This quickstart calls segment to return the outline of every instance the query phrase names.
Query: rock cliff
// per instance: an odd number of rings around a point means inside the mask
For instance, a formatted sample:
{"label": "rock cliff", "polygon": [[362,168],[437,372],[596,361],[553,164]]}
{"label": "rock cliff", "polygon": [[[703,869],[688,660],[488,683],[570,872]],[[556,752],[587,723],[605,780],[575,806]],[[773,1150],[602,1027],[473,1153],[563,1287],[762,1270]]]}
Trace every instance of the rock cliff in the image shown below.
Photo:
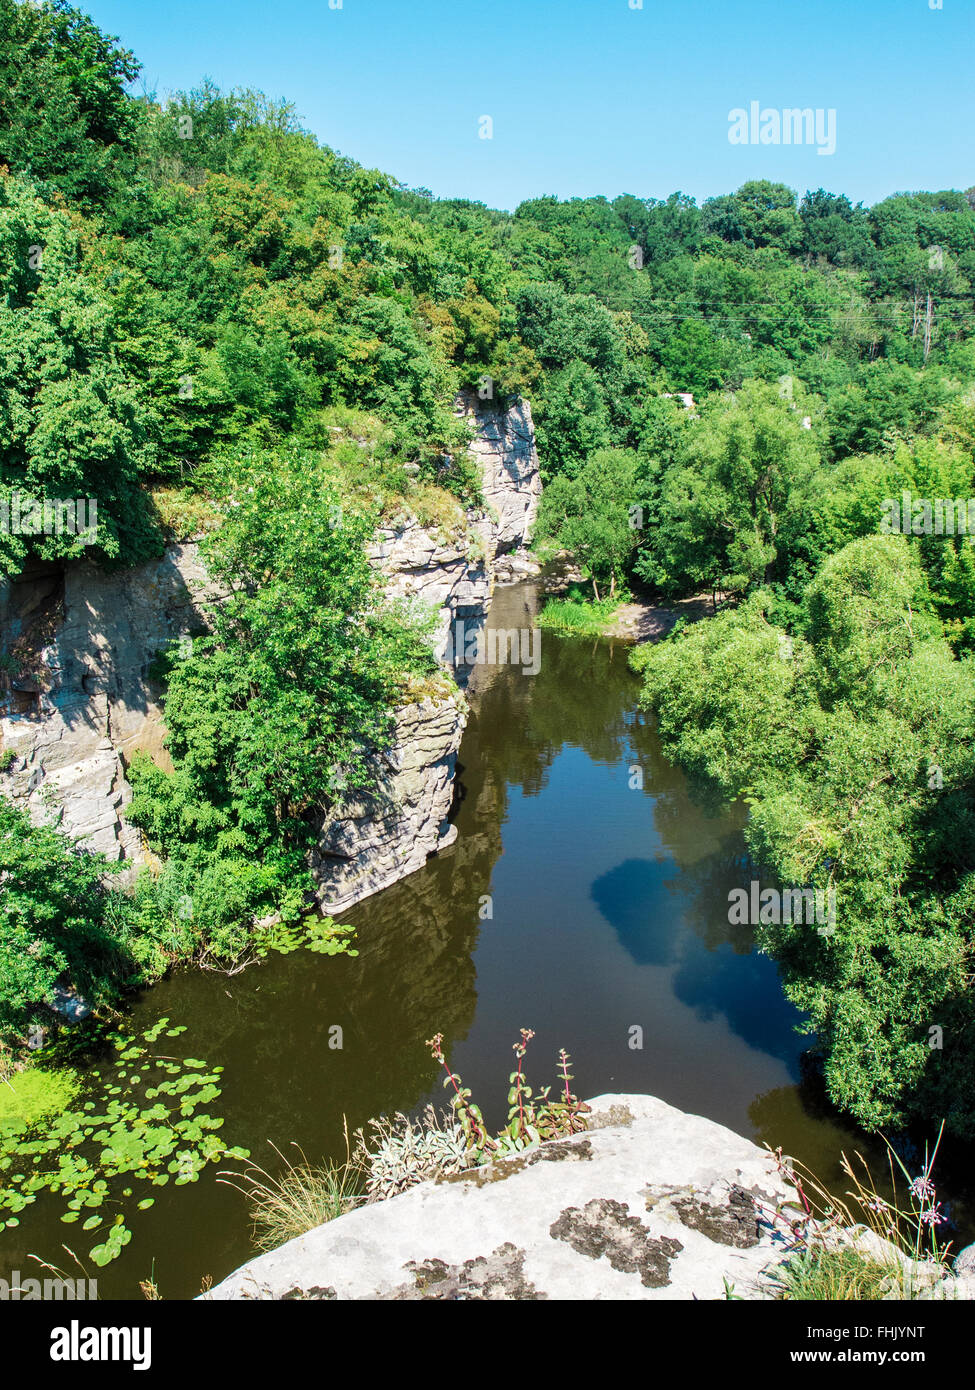
{"label": "rock cliff", "polygon": [[122,816],[132,795],[124,774],[125,764],[137,750],[146,750],[164,763],[162,712],[148,670],[157,652],[173,638],[200,627],[196,605],[209,589],[194,545],[168,547],[163,559],[125,571],[107,572],[88,562],[30,570],[17,578],[0,597],[0,645],[22,642],[37,655],[33,676],[15,682],[0,721],[0,750],[12,759],[6,776],[0,778],[0,790],[37,820],[55,822],[84,848],[104,854],[112,861],[142,862],[141,833]]}
{"label": "rock cliff", "polygon": [[[775,1272],[790,1253],[789,1224],[803,1215],[797,1195],[769,1153],[713,1121],[686,1113],[646,1095],[604,1095],[592,1100],[588,1131],[482,1167],[420,1184],[389,1200],[365,1205],[243,1266],[203,1297],[207,1299],[524,1300],[680,1300],[763,1299],[775,1297]],[[913,1289],[923,1297],[972,1298],[975,1282],[963,1253],[947,1280],[936,1267],[913,1266]],[[861,1229],[846,1233],[842,1239],[889,1261],[893,1271],[909,1263]],[[893,1278],[891,1297],[903,1293],[899,1277]]]}
{"label": "rock cliff", "polygon": [[[458,397],[456,411],[474,420],[478,431],[471,449],[478,460],[488,515],[470,515],[462,536],[448,539],[422,527],[412,517],[379,533],[369,555],[382,572],[390,595],[416,600],[438,610],[434,645],[439,660],[449,664],[461,690],[467,683],[469,671],[447,648],[452,627],[460,619],[466,636],[483,627],[491,601],[496,559],[525,546],[537,513],[541,484],[530,406],[521,401],[506,411],[495,410],[469,396]],[[393,751],[378,762],[378,792],[326,819],[312,863],[322,910],[334,915],[412,872],[455,840],[456,830],[448,818],[453,800],[456,759],[467,716],[467,704],[460,694],[440,700],[427,699],[396,711],[397,735]]]}
{"label": "rock cliff", "polygon": [[483,493],[494,520],[495,554],[505,555],[522,547],[535,520],[542,489],[531,409],[527,401],[519,401],[505,411],[490,408],[472,393],[465,393],[458,397],[456,411],[474,420],[478,430],[471,449],[479,463]]}
{"label": "rock cliff", "polygon": [[376,793],[345,807],[324,821],[312,859],[312,871],[318,885],[319,904],[332,917],[421,867],[430,856],[451,844],[458,833],[447,817],[452,805],[456,758],[466,720],[466,703],[459,694],[442,700],[426,699],[396,710],[396,739],[392,751],[379,760],[379,785]]}
{"label": "rock cliff", "polygon": [[[38,565],[0,588],[0,648],[16,642],[32,653],[32,668],[0,702],[0,791],[38,820],[57,824],[85,848],[105,854],[112,862],[135,867],[146,860],[140,832],[124,820],[131,794],[124,768],[135,751],[145,750],[166,766],[160,693],[148,674],[156,653],[171,640],[201,627],[200,603],[213,594],[193,543],[169,547],[163,558],[127,571],[107,572],[83,561],[62,567]],[[494,555],[524,546],[535,517],[541,486],[530,407],[522,402],[505,412],[470,397],[459,397],[456,411],[472,417],[478,432],[472,448],[480,463],[488,514],[469,514],[462,534],[450,539],[408,517],[379,533],[369,555],[393,596],[413,598],[438,610],[437,654],[445,660],[450,624],[460,617],[469,626],[483,624],[492,595]],[[456,756],[466,717],[466,701],[459,693],[406,705],[396,711],[396,747],[379,763],[379,792],[326,820],[313,864],[324,908],[335,913],[415,870],[455,835],[447,819],[452,802]],[[464,667],[457,667],[458,685],[464,685]]]}

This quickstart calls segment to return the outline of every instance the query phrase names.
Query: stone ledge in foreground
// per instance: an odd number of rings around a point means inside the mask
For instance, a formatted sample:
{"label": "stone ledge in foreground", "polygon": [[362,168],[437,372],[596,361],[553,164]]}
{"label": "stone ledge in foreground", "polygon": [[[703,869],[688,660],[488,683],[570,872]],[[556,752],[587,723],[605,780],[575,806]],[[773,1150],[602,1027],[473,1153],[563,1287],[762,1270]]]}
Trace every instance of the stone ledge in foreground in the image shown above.
{"label": "stone ledge in foreground", "polygon": [[593,1100],[589,1131],[451,1178],[424,1183],[388,1201],[366,1205],[245,1265],[204,1296],[213,1299],[691,1299],[724,1299],[726,1279],[741,1296],[760,1297],[759,1276],[766,1264],[779,1262],[785,1250],[768,1222],[777,1204],[796,1200],[768,1153],[722,1126],[645,1095],[604,1095]]}

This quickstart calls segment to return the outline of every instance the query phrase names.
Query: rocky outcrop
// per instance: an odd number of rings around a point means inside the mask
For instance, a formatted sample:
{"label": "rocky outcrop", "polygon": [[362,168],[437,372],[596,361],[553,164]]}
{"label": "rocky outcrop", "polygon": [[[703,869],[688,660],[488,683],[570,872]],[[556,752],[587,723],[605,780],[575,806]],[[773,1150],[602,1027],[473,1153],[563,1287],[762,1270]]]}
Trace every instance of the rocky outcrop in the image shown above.
{"label": "rocky outcrop", "polygon": [[[387,1201],[367,1204],[245,1265],[203,1297],[207,1299],[528,1300],[681,1300],[764,1299],[776,1296],[775,1273],[791,1252],[790,1223],[804,1216],[797,1194],[770,1154],[715,1122],[682,1112],[648,1095],[604,1095],[592,1101],[588,1131],[475,1169],[422,1183]],[[975,1281],[963,1272],[945,1281],[939,1270],[915,1267],[914,1289],[930,1297],[973,1297]],[[908,1261],[867,1241],[864,1249],[889,1261],[893,1271]],[[855,1230],[842,1238],[856,1244],[863,1234]],[[904,1293],[895,1275],[891,1295]]]}
{"label": "rocky outcrop", "polygon": [[[472,397],[461,397],[457,409],[473,418],[479,430],[472,449],[479,459],[489,515],[471,514],[460,534],[450,538],[437,528],[424,528],[412,516],[381,530],[369,552],[371,561],[384,575],[387,594],[424,604],[436,610],[435,649],[438,659],[449,666],[459,687],[466,686],[471,668],[462,661],[465,644],[485,623],[491,600],[498,551],[505,553],[505,578],[532,571],[531,563],[508,553],[525,546],[536,516],[541,484],[530,406],[523,401],[506,412],[489,409]],[[323,824],[312,863],[321,908],[333,916],[409,874],[454,841],[456,830],[447,819],[453,802],[456,759],[467,716],[467,702],[453,695],[440,700],[428,699],[396,710],[397,732],[392,753],[377,760],[379,792],[333,813]],[[463,642],[450,642],[458,622],[463,624]]]}
{"label": "rocky outcrop", "polygon": [[[140,832],[124,819],[131,794],[124,768],[135,751],[145,750],[166,767],[160,693],[148,674],[156,654],[172,640],[203,627],[201,604],[214,595],[193,543],[170,546],[162,559],[126,571],[104,571],[86,562],[36,567],[0,588],[0,648],[16,643],[32,651],[34,668],[0,702],[0,791],[38,820],[56,824],[83,846],[117,863],[137,866],[146,859]],[[472,447],[481,464],[488,511],[468,514],[449,536],[408,516],[378,532],[369,554],[392,596],[415,600],[437,611],[436,654],[446,663],[451,624],[461,618],[468,634],[484,623],[492,595],[494,555],[524,546],[534,522],[541,485],[530,408],[525,401],[504,412],[467,396],[458,400],[457,411],[470,417],[479,432]],[[374,797],[348,806],[325,822],[313,866],[324,908],[338,912],[411,872],[453,839],[449,821],[457,751],[467,715],[464,698],[451,694],[419,701],[396,710],[396,741],[392,752],[378,763],[379,790]],[[458,685],[465,685],[468,667],[452,666]]]}
{"label": "rocky outcrop", "polygon": [[684,1114],[652,1096],[610,1095],[594,1099],[587,1132],[455,1176],[423,1183],[388,1201],[365,1205],[245,1265],[209,1293],[211,1299],[271,1299],[324,1296],[341,1299],[720,1299],[728,1281],[738,1293],[754,1286],[775,1252],[767,1215],[793,1196],[767,1153],[712,1121]]}
{"label": "rocky outcrop", "polygon": [[332,814],[324,823],[311,859],[321,909],[333,916],[420,868],[430,856],[452,844],[458,833],[447,817],[451,807],[457,754],[466,719],[466,702],[458,695],[441,700],[426,699],[396,710],[396,739],[392,751],[380,759],[379,790]]}
{"label": "rocky outcrop", "polygon": [[496,554],[502,555],[518,549],[525,544],[535,520],[542,488],[531,408],[526,400],[518,400],[505,410],[494,408],[490,402],[482,401],[472,392],[458,396],[456,412],[473,420],[477,427],[477,434],[471,447],[479,463],[483,493],[492,517]]}
{"label": "rocky outcrop", "polygon": [[2,793],[38,820],[57,824],[85,848],[106,855],[110,861],[142,862],[140,833],[124,819],[123,811],[132,796],[123,769],[135,751],[146,750],[164,762],[162,712],[148,671],[156,655],[172,638],[200,629],[198,604],[209,588],[194,545],[171,546],[163,558],[129,570],[109,572],[85,562],[30,570],[9,585],[0,609],[2,646],[23,642],[36,653],[35,675],[15,681],[0,718],[0,751],[12,759],[0,782]]}
{"label": "rocky outcrop", "polygon": [[[426,529],[410,516],[397,528],[382,528],[368,552],[372,563],[384,575],[386,592],[392,597],[414,600],[438,611],[434,642],[437,660],[448,661],[448,638],[451,624],[457,617],[476,625],[483,624],[490,602],[492,587],[493,534],[490,523],[482,518],[470,518],[462,535],[452,540]],[[457,667],[454,672],[459,684],[464,684],[464,667]]]}

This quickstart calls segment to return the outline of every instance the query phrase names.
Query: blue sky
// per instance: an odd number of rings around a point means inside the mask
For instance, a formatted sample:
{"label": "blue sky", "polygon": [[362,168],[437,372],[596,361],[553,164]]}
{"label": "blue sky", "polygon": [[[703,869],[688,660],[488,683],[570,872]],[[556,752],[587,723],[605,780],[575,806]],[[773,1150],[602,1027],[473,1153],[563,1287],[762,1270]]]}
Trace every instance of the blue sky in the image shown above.
{"label": "blue sky", "polygon": [[[972,133],[975,129],[975,0],[944,0],[940,11],[927,0],[647,0],[556,0],[346,0],[338,10],[319,0],[74,0],[141,58],[146,86],[160,94],[195,86],[206,75],[223,87],[249,86],[293,101],[304,123],[319,139],[370,167],[379,167],[410,185],[511,209],[526,197],[630,193],[658,198],[678,189],[702,199],[759,176],[784,181],[801,192],[821,186],[870,203],[895,191],[975,185]],[[808,107],[836,110],[836,153],[823,156],[812,146],[730,145],[728,114],[757,100],[763,108]],[[493,139],[478,139],[478,120],[493,117]]]}

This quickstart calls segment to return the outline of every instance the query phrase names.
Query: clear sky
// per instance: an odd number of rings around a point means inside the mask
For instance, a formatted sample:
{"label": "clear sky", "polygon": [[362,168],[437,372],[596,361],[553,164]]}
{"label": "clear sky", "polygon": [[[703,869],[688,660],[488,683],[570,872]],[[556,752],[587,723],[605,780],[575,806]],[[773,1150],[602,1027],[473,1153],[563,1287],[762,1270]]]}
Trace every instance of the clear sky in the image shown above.
{"label": "clear sky", "polygon": [[[801,192],[820,186],[871,203],[895,191],[968,187],[975,184],[975,0],[880,0],[642,0],[542,0],[343,0],[340,10],[315,0],[73,0],[140,57],[145,87],[161,95],[196,85],[207,75],[222,87],[247,86],[293,101],[304,123],[322,141],[361,162],[441,196],[467,197],[512,210],[525,197],[631,193],[658,198],[678,189],[702,199],[759,176],[784,181]],[[810,107],[836,111],[836,153],[820,156],[815,145],[729,144],[729,112],[755,102],[763,108]],[[493,139],[478,139],[479,117],[493,118]]]}

